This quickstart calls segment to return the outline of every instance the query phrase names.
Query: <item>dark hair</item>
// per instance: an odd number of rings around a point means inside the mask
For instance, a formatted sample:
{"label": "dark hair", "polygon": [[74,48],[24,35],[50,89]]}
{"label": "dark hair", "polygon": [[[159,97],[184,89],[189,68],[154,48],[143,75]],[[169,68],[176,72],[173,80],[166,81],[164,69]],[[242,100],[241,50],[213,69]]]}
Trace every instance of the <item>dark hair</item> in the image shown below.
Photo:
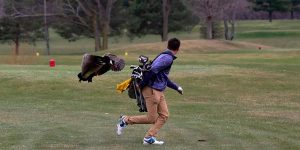
{"label": "dark hair", "polygon": [[176,38],[172,38],[170,39],[169,39],[168,43],[168,47],[167,48],[171,50],[178,50],[180,46],[180,40],[179,40]]}

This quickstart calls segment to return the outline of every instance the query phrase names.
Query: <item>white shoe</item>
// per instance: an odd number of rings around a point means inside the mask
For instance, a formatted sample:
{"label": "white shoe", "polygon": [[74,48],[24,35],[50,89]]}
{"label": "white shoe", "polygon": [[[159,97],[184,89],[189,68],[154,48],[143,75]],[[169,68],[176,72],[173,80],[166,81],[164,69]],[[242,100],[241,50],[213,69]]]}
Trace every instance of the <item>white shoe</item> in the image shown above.
{"label": "white shoe", "polygon": [[159,141],[154,137],[147,137],[149,138],[144,138],[143,141],[143,145],[151,145],[149,144],[158,145],[163,145],[164,143],[164,141]]}
{"label": "white shoe", "polygon": [[122,130],[127,126],[127,123],[124,121],[125,117],[126,116],[121,115],[118,122],[117,127],[117,132],[116,130],[117,134],[117,135],[121,135],[122,134]]}

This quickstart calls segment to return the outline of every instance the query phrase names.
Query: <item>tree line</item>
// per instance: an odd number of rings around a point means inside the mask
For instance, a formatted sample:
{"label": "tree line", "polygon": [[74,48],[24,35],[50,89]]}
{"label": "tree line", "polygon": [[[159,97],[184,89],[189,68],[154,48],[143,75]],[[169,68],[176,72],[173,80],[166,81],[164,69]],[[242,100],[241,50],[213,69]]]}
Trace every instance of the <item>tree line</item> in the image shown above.
{"label": "tree line", "polygon": [[[168,33],[178,31],[189,31],[196,25],[201,25],[201,33],[208,39],[213,39],[218,36],[222,36],[227,40],[233,40],[235,37],[235,23],[237,19],[249,19],[254,14],[258,15],[251,19],[260,18],[266,12],[271,23],[274,14],[279,12],[283,13],[289,12],[291,20],[297,17],[297,12],[300,11],[300,0],[42,0],[0,0],[0,42],[11,42],[15,44],[14,52],[17,56],[19,53],[19,47],[21,42],[34,43],[38,40],[45,40],[47,44],[47,54],[50,54],[48,28],[52,28],[56,32],[62,37],[72,42],[84,37],[93,38],[95,42],[95,51],[108,49],[108,42],[109,36],[127,35],[131,39],[149,34],[153,34],[160,35],[162,41],[168,40]],[[217,35],[220,26],[223,28],[222,33]]]}

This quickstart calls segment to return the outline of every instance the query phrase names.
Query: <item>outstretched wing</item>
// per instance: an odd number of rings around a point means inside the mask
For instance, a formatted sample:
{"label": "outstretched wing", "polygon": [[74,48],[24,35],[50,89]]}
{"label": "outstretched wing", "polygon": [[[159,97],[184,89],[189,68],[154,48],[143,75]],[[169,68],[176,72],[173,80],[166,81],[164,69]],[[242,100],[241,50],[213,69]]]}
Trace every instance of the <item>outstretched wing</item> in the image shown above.
{"label": "outstretched wing", "polygon": [[109,57],[112,63],[111,62],[111,67],[109,68],[113,71],[120,71],[125,67],[125,63],[124,59],[120,58],[115,55],[108,53],[103,56],[105,57]]}
{"label": "outstretched wing", "polygon": [[84,54],[83,57],[81,65],[81,71],[78,75],[79,81],[85,81],[92,82],[92,78],[97,75],[101,75],[105,73],[110,70],[117,71],[121,71],[125,66],[125,62],[123,59],[119,58],[115,55],[111,54],[105,54],[103,57],[94,55],[86,54]]}
{"label": "outstretched wing", "polygon": [[84,54],[82,60],[81,67],[81,71],[78,75],[79,81],[85,81],[92,82],[92,78],[97,75],[97,71],[99,70],[108,63],[109,63],[109,60],[105,59],[102,57],[94,55],[86,54]]}
{"label": "outstretched wing", "polygon": [[107,63],[103,57],[102,57],[88,54],[84,54],[82,61],[81,68],[82,66],[81,70],[82,68],[82,74],[84,78],[86,78],[92,74],[96,72],[100,69]]}

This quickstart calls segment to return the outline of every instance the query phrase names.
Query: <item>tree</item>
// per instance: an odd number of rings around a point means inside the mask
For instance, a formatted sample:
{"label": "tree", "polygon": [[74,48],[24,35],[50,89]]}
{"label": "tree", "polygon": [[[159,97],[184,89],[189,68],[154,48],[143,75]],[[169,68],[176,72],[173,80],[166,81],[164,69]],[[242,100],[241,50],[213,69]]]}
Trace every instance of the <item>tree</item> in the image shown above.
{"label": "tree", "polygon": [[0,17],[1,19],[4,15],[5,17],[4,4],[4,0],[0,0]]}
{"label": "tree", "polygon": [[167,41],[168,39],[168,27],[169,17],[171,10],[171,0],[162,0],[163,2],[162,8],[163,16],[163,28],[162,37],[162,41]]}
{"label": "tree", "polygon": [[207,39],[213,39],[213,27],[215,23],[222,19],[224,8],[229,4],[227,1],[223,0],[186,0],[185,3],[190,10],[198,17],[205,26],[206,30],[207,34],[206,32]]}
{"label": "tree", "polygon": [[255,11],[263,11],[268,12],[268,14],[269,22],[272,22],[273,16],[273,12],[278,11],[286,11],[288,7],[288,0],[247,0],[252,3],[252,9]]}
{"label": "tree", "polygon": [[9,17],[5,17],[1,19],[0,20],[0,41],[5,42],[13,42],[15,46],[14,51],[14,55],[19,55],[19,50],[20,42],[26,42],[30,44],[34,44],[38,39],[42,39],[43,37],[43,33],[41,21],[41,19],[39,23],[38,21],[34,22],[31,21],[23,18],[17,19],[16,19]]}
{"label": "tree", "polygon": [[290,18],[293,19],[294,19],[294,12],[296,11],[300,11],[300,0],[289,0],[290,2],[289,8],[290,14]]}
{"label": "tree", "polygon": [[168,32],[177,31],[188,30],[192,28],[197,22],[193,17],[190,11],[186,9],[186,8],[180,0],[159,0],[161,1],[153,0],[135,0],[129,7],[129,14],[128,25],[129,37],[133,38],[136,36],[140,37],[149,34],[153,34],[160,35],[162,41],[166,40]]}
{"label": "tree", "polygon": [[[47,17],[51,17],[54,16],[59,15],[57,9],[53,10],[54,7],[55,9],[59,0],[52,0],[47,2],[48,7],[44,7],[46,3],[45,4],[46,0],[42,1],[38,0],[12,0],[10,1],[0,0],[0,17],[1,19],[1,14],[6,17],[5,21],[4,22],[9,20],[10,21],[15,20],[11,23],[26,24],[26,28],[28,28],[29,32],[35,33],[36,34],[31,34],[31,36],[36,35],[36,39],[40,39],[40,28],[44,25],[45,30],[44,31],[44,37],[47,43],[47,54],[50,54],[49,43],[49,35],[47,31],[49,22],[53,19],[47,19]],[[31,29],[26,22],[30,22],[31,21],[34,20],[33,24],[31,25],[35,27],[33,28]],[[25,38],[29,37],[31,39],[33,38],[28,36],[24,36],[21,38]],[[41,22],[43,17],[44,19],[44,24]],[[1,9],[5,13],[1,13]],[[34,32],[34,28],[37,29]],[[30,43],[34,44],[34,41]],[[23,32],[28,32],[24,30]],[[21,24],[20,26],[23,28]],[[1,22],[4,24],[6,23]]]}
{"label": "tree", "polygon": [[224,26],[224,36],[226,40],[233,40],[235,36],[235,30],[236,16],[241,10],[239,9],[247,9],[244,7],[245,8],[241,8],[241,6],[244,6],[240,4],[245,0],[228,0],[227,3],[228,4],[224,6],[223,18]]}
{"label": "tree", "polygon": [[[212,39],[219,39],[224,37],[223,34],[224,36],[224,32],[223,28],[222,23],[221,21],[216,21],[212,22],[212,28],[211,26],[212,30]],[[200,36],[203,38],[207,39],[208,35],[207,37],[207,26],[205,24],[201,23],[200,22],[201,27],[200,25]]]}
{"label": "tree", "polygon": [[20,42],[26,42],[30,44],[34,44],[38,39],[42,39],[43,37],[42,24],[42,20],[37,18],[36,17],[34,22],[29,19],[26,17],[22,17],[23,12],[27,12],[30,13],[35,11],[38,7],[33,7],[38,5],[38,1],[32,0],[24,1],[16,0],[14,1],[5,1],[3,8],[5,9],[4,13],[5,13],[4,17],[0,18],[0,41],[3,42],[13,42],[15,46],[14,51],[14,55],[19,55],[19,50]]}
{"label": "tree", "polygon": [[[117,0],[89,0],[91,1],[79,0],[74,1],[68,0],[64,0],[62,6],[63,11],[64,15],[63,20],[65,21],[56,24],[55,28],[59,34],[63,37],[72,41],[76,40],[83,36],[93,38],[95,39],[95,51],[99,51],[101,49],[108,49],[108,36],[111,32],[111,28],[110,24],[113,17],[111,17],[113,6],[116,4]],[[102,44],[101,41],[101,35],[102,37]],[[118,2],[119,4],[123,2]]]}
{"label": "tree", "polygon": [[50,55],[50,51],[49,38],[49,29],[47,17],[47,0],[44,0],[44,35],[46,43],[46,50],[48,55]]}

